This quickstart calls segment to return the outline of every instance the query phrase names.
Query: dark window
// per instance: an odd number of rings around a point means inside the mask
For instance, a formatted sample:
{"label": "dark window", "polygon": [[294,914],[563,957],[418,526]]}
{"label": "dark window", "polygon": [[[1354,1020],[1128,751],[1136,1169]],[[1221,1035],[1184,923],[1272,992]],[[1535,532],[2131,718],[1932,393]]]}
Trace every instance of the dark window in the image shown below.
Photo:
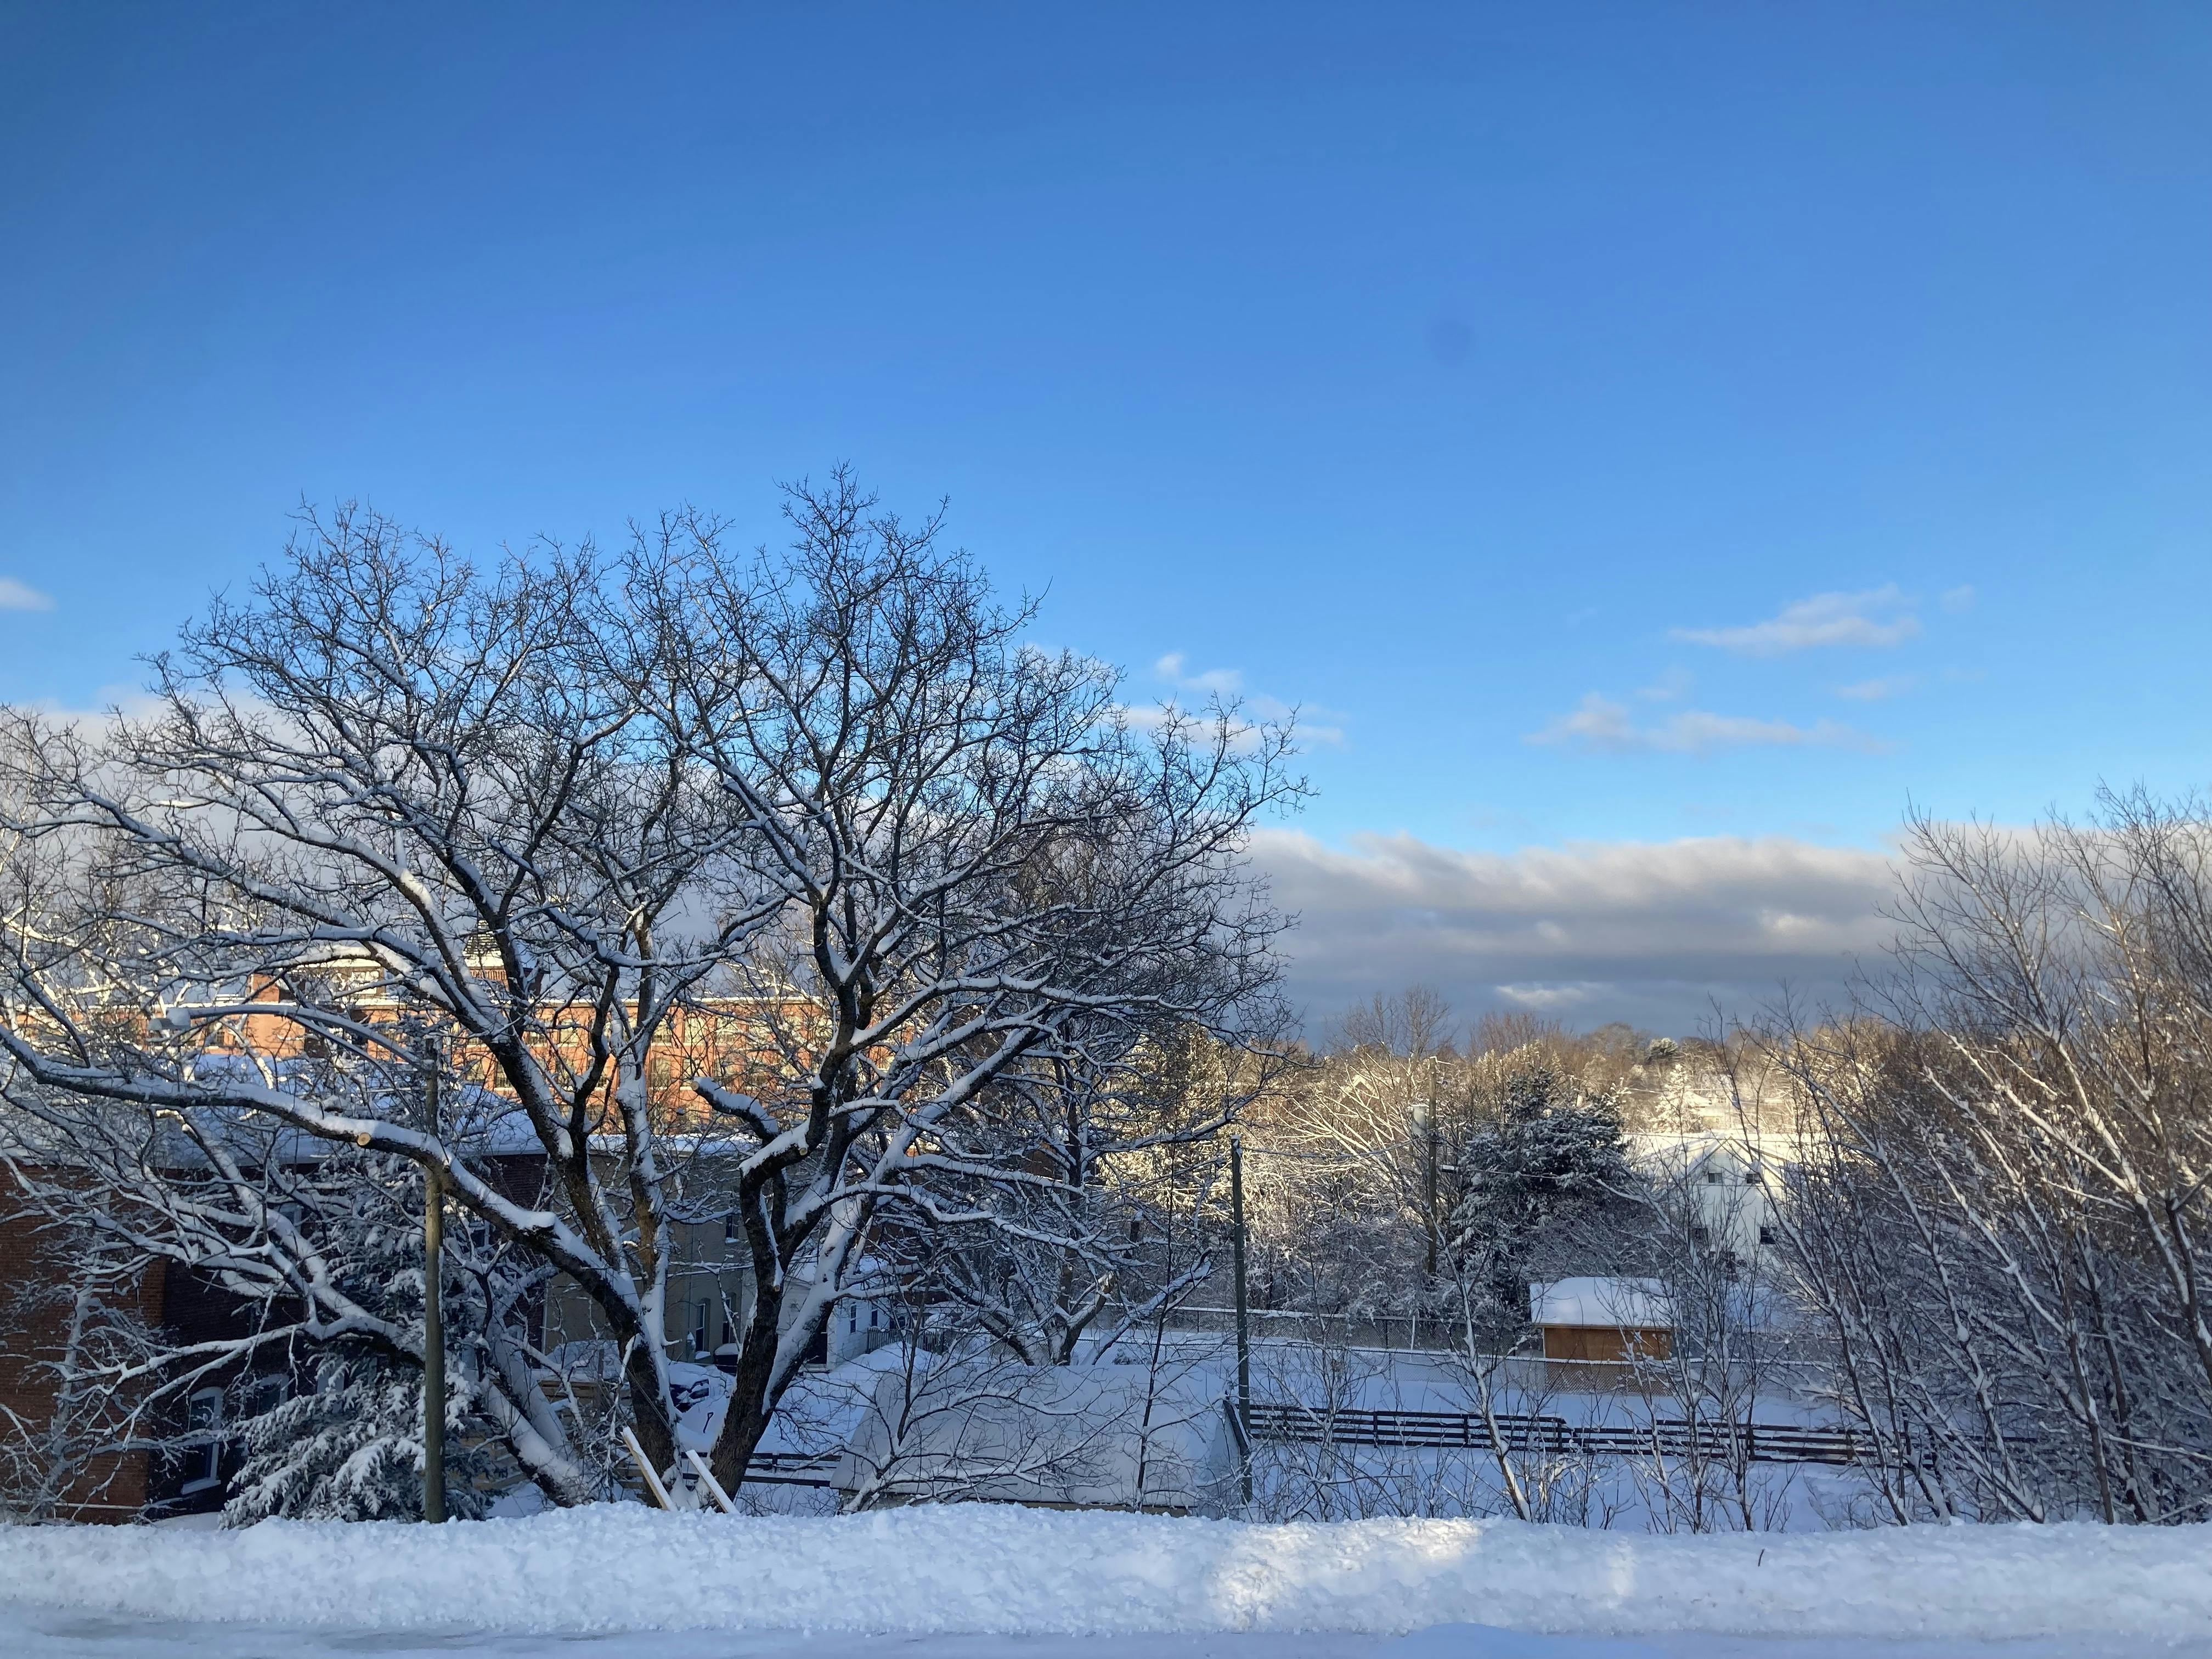
{"label": "dark window", "polygon": [[209,1388],[192,1394],[187,1403],[187,1431],[193,1437],[206,1437],[186,1449],[184,1462],[184,1492],[193,1492],[220,1483],[222,1446],[219,1435],[223,1421],[223,1391],[219,1388]]}

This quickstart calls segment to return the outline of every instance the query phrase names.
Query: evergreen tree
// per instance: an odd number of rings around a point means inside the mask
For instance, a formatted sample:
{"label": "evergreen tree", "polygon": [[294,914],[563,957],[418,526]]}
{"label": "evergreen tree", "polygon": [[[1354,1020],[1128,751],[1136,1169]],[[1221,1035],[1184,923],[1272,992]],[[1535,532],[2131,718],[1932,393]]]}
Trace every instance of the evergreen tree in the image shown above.
{"label": "evergreen tree", "polygon": [[[423,1375],[419,1352],[423,1325],[423,1279],[420,1224],[422,1186],[419,1172],[398,1160],[339,1152],[316,1172],[315,1186],[328,1200],[317,1210],[318,1246],[356,1304],[406,1333],[415,1352],[368,1340],[338,1336],[315,1346],[307,1364],[307,1387],[269,1403],[243,1425],[244,1460],[224,1510],[226,1525],[240,1526],[272,1516],[333,1520],[420,1519],[422,1509]],[[473,1331],[481,1322],[480,1297],[470,1274],[454,1272],[449,1259],[442,1297],[448,1336],[446,1485],[449,1516],[476,1519],[483,1509],[478,1479],[489,1470],[484,1426],[471,1413]]]}
{"label": "evergreen tree", "polygon": [[1626,1203],[1637,1179],[1629,1164],[1618,1103],[1609,1093],[1587,1094],[1541,1061],[1509,1077],[1499,1090],[1492,1123],[1470,1137],[1459,1153],[1460,1196],[1450,1219],[1449,1252],[1452,1271],[1477,1322],[1502,1328],[1525,1320],[1528,1285],[1536,1267],[1574,1250],[1588,1251],[1608,1215]]}

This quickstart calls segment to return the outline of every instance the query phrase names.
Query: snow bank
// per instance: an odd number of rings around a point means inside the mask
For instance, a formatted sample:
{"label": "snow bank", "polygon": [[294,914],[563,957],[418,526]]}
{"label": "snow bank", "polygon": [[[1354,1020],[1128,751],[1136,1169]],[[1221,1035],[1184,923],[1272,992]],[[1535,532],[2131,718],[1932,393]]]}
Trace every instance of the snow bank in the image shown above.
{"label": "snow bank", "polygon": [[1300,1631],[1395,1633],[1452,1622],[1592,1635],[1699,1632],[1758,1637],[1993,1638],[2097,1634],[2199,1638],[2212,1627],[2212,1528],[1934,1528],[1808,1535],[1637,1536],[1498,1522],[1375,1522],[1282,1526],[961,1504],[818,1520],[674,1516],[620,1505],[434,1528],[417,1525],[268,1522],[233,1534],[96,1527],[0,1527],[0,1602],[190,1620],[258,1620],[295,1626],[576,1633],[658,1630],[769,1630],[1037,1635]]}

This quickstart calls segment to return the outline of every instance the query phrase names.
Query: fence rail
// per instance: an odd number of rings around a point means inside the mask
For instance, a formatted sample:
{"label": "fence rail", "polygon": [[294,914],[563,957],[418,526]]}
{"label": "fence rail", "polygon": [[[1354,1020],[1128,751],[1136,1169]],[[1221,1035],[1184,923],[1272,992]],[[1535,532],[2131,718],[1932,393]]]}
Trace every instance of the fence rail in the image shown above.
{"label": "fence rail", "polygon": [[1498,1443],[1508,1450],[1622,1455],[1738,1457],[1754,1462],[1850,1465],[1867,1460],[1874,1448],[1869,1437],[1850,1430],[1766,1423],[1729,1424],[1656,1418],[1644,1424],[1614,1425],[1573,1423],[1558,1415],[1456,1413],[1389,1409],[1318,1409],[1295,1405],[1254,1403],[1248,1424],[1252,1439],[1303,1443],[1335,1443],[1378,1447],[1492,1449],[1493,1424]]}
{"label": "fence rail", "polygon": [[791,1452],[756,1452],[747,1464],[744,1480],[745,1484],[778,1484],[824,1487],[834,1485],[830,1477],[839,1460],[839,1452],[831,1451],[811,1454]]}

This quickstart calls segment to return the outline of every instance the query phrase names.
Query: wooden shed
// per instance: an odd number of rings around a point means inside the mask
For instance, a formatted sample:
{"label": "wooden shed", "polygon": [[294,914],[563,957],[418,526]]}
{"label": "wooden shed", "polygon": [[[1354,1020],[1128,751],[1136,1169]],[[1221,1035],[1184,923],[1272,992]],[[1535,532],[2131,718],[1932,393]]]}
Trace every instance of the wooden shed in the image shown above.
{"label": "wooden shed", "polygon": [[1633,1360],[1662,1360],[1671,1357],[1676,1322],[1662,1285],[1650,1279],[1592,1277],[1540,1283],[1531,1285],[1531,1318],[1540,1332],[1547,1369],[1555,1385],[1571,1386],[1579,1382],[1612,1387],[1626,1379]]}

